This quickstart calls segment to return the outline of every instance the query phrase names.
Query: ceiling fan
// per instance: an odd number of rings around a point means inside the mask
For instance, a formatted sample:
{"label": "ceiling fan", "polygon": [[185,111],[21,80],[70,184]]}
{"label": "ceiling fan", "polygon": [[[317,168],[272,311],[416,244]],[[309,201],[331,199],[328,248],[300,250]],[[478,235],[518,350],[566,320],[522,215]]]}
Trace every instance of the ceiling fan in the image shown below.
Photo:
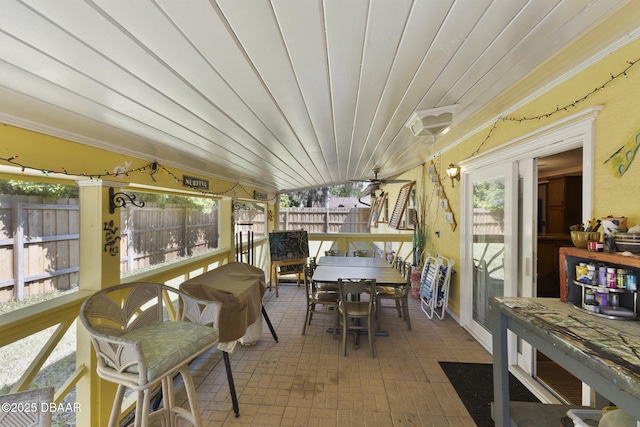
{"label": "ceiling fan", "polygon": [[397,179],[383,178],[379,178],[378,175],[380,171],[380,168],[373,168],[374,178],[364,179],[354,179],[349,181],[354,182],[369,182],[369,185],[365,189],[360,195],[360,198],[366,197],[366,196],[371,194],[375,198],[375,192],[380,189],[381,185],[385,184],[402,183],[406,183],[411,181],[409,180]]}

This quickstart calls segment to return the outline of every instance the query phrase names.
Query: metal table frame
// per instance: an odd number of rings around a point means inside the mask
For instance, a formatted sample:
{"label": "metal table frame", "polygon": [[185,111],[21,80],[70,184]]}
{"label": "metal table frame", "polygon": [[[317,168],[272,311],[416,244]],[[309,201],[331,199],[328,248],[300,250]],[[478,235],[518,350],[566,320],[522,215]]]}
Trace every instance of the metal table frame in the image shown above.
{"label": "metal table frame", "polygon": [[[590,341],[584,345],[589,349],[588,354],[551,328],[543,328],[537,323],[526,320],[526,308],[517,312],[513,306],[531,303],[540,304],[551,313],[569,312],[570,317],[587,325],[594,321],[595,317],[558,300],[553,298],[522,298],[492,297],[489,302],[492,319],[493,347],[494,414],[496,426],[511,426],[511,417],[509,403],[507,330],[512,331],[579,379],[594,388],[600,394],[611,401],[640,421],[640,364],[635,373],[626,373],[619,369],[612,368],[617,356],[607,348],[600,346],[598,340]],[[606,324],[610,328],[630,327],[622,324],[636,323],[597,319],[598,322],[615,322]],[[635,353],[632,347],[629,353]],[[619,341],[624,344],[622,336]]]}

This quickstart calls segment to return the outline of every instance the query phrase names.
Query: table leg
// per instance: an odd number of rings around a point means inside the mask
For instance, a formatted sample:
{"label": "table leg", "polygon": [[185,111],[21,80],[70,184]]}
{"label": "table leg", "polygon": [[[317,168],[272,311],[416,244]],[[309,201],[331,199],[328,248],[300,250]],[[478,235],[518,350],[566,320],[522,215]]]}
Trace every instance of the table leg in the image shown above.
{"label": "table leg", "polygon": [[262,313],[265,320],[268,326],[275,341],[278,342],[278,338],[274,328],[273,327],[271,322],[263,305],[262,307]]}
{"label": "table leg", "polygon": [[225,364],[230,392],[231,396],[234,413],[236,418],[240,417],[239,416],[239,409],[235,386],[232,374],[228,353],[226,351],[222,351]]}
{"label": "table leg", "polygon": [[509,399],[509,385],[507,334],[507,321],[506,317],[500,310],[497,304],[491,304],[492,326],[493,366],[494,400],[494,418],[496,427],[505,427],[511,425],[510,416]]}

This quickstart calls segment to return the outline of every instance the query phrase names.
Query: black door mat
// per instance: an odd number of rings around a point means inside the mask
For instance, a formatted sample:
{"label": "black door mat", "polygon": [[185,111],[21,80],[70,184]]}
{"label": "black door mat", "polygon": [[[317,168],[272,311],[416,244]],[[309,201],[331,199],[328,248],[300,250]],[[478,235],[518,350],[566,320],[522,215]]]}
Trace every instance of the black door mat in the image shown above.
{"label": "black door mat", "polygon": [[[439,361],[440,365],[471,416],[478,427],[494,427],[494,422],[491,417],[491,404],[494,400],[493,395],[493,364],[447,362]],[[540,402],[537,398],[510,373],[509,380],[510,401],[533,402]]]}

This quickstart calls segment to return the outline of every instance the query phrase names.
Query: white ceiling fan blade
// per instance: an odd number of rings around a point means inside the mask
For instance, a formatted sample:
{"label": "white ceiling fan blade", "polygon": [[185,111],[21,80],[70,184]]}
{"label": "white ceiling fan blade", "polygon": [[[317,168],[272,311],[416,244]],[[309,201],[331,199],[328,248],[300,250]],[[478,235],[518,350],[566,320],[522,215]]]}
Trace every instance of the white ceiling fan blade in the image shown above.
{"label": "white ceiling fan blade", "polygon": [[410,180],[400,179],[382,179],[380,180],[383,184],[396,183],[404,183],[411,182]]}
{"label": "white ceiling fan blade", "polygon": [[366,187],[360,195],[359,198],[363,198],[369,195],[375,190],[374,186],[370,185]]}

